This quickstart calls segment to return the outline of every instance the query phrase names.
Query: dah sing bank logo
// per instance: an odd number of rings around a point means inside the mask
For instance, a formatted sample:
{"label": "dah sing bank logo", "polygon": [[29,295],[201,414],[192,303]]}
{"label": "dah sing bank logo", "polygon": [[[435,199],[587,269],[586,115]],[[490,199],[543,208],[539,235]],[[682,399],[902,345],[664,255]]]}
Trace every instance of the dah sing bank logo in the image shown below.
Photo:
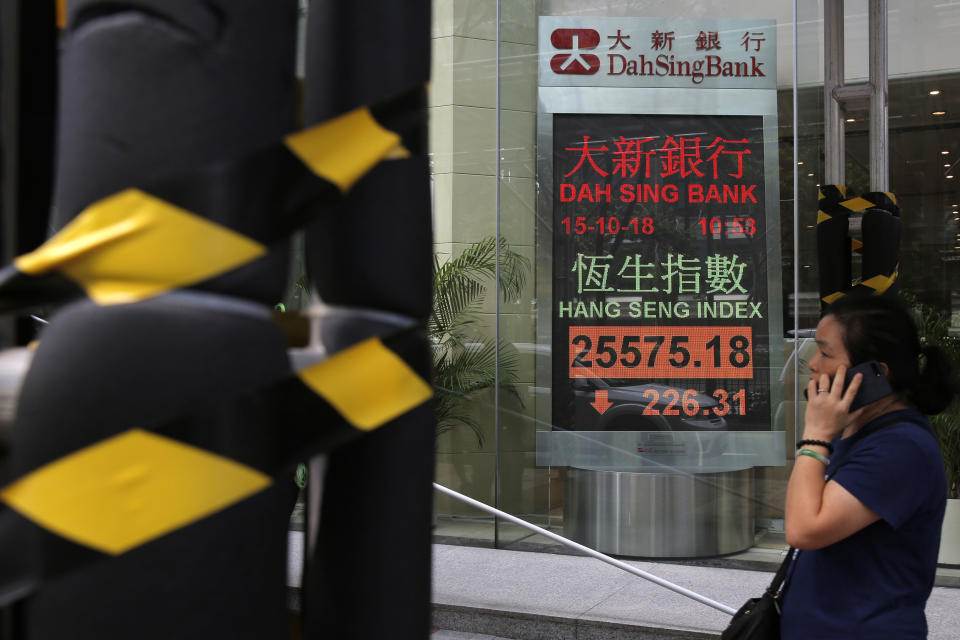
{"label": "dah sing bank logo", "polygon": [[581,52],[597,48],[600,42],[600,34],[594,29],[555,29],[550,36],[551,44],[557,49],[571,49],[573,53],[560,53],[552,57],[550,65],[554,72],[560,74],[571,74],[586,75],[598,73],[600,65],[600,59],[597,55]]}

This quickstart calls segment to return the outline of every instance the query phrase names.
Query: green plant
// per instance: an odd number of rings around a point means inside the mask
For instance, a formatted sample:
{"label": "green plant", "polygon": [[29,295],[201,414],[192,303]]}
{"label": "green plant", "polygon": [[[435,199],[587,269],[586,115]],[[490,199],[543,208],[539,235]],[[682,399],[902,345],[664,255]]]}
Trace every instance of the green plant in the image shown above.
{"label": "green plant", "polygon": [[[944,350],[950,359],[954,378],[952,387],[960,391],[960,338],[950,335],[950,316],[928,305],[921,303],[915,295],[900,291],[900,297],[914,312],[921,340],[925,344],[937,345]],[[938,441],[946,470],[948,487],[948,498],[960,498],[960,393],[947,408],[939,414],[930,417],[930,421]]]}
{"label": "green plant", "polygon": [[[306,487],[308,471],[305,463],[298,463],[294,476],[294,483],[301,491]],[[296,280],[295,287],[305,294],[308,292],[306,275],[302,275]],[[287,312],[286,304],[283,302],[279,302],[274,305],[274,310],[283,313]]]}
{"label": "green plant", "polygon": [[930,418],[939,442],[948,479],[948,498],[960,498],[960,404],[954,402],[946,411]]}
{"label": "green plant", "polygon": [[[930,418],[931,423],[938,440],[947,475],[948,485],[948,498],[960,498],[960,396],[955,396],[950,405],[942,412]],[[957,378],[960,371],[960,338],[944,333],[938,337],[936,342],[949,356],[952,364],[954,379],[953,389],[958,389]]]}
{"label": "green plant", "polygon": [[304,489],[307,484],[308,470],[305,463],[298,463],[294,476],[294,482],[299,489]]}
{"label": "green plant", "polygon": [[[499,293],[505,302],[517,300],[522,292],[529,266],[527,259],[512,250],[505,240],[487,237],[469,246],[457,256],[444,261],[439,255],[434,257],[433,311],[428,324],[428,333],[433,349],[437,435],[462,426],[470,427],[477,439],[478,446],[483,446],[483,429],[470,412],[470,400],[482,391],[493,389],[499,380],[500,389],[520,400],[515,384],[517,377],[517,351],[502,340],[498,346],[495,340],[482,332],[478,326],[480,306],[486,296],[488,284],[499,278]],[[499,252],[499,274],[496,272]]]}

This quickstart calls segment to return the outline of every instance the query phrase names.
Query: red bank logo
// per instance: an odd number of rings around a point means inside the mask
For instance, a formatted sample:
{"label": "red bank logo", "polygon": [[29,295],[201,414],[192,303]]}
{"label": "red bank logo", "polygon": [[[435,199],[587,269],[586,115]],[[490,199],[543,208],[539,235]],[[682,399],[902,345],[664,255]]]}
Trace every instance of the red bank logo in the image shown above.
{"label": "red bank logo", "polygon": [[600,66],[600,59],[597,55],[581,53],[581,51],[594,49],[599,45],[600,37],[598,31],[591,29],[555,29],[551,35],[551,44],[557,49],[572,49],[574,53],[561,53],[552,57],[550,65],[554,72],[560,74],[576,74],[587,75],[596,73]]}

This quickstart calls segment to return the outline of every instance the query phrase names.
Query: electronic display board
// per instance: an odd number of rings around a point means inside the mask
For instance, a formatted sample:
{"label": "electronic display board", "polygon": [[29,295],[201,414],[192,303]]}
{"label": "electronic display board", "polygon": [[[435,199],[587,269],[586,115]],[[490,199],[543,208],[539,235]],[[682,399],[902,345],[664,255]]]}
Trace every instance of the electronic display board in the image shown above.
{"label": "electronic display board", "polygon": [[767,431],[771,429],[770,333],[771,303],[768,288],[768,270],[780,271],[779,258],[768,255],[763,117],[747,115],[674,115],[554,113],[552,120],[552,342],[552,421],[555,429],[569,431]]}

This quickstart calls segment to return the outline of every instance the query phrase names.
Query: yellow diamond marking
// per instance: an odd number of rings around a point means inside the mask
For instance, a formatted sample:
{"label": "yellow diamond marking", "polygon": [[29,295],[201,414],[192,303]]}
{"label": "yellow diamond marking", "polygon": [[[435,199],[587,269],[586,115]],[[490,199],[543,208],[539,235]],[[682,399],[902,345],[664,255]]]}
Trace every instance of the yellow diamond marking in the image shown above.
{"label": "yellow diamond marking", "polygon": [[243,235],[137,189],[127,189],[97,202],[86,209],[58,233],[35,251],[17,258],[13,263],[22,272],[35,276],[56,268],[79,284],[96,303],[104,305],[134,302],[197,283],[238,267],[265,254],[268,250],[265,246]]}
{"label": "yellow diamond marking", "polygon": [[338,117],[286,137],[284,143],[313,173],[333,183],[343,192],[349,191],[352,185],[383,159],[409,157],[409,153],[402,145],[399,135],[381,126],[366,107],[361,107]]}
{"label": "yellow diamond marking", "polygon": [[272,480],[261,472],[213,453],[141,429],[133,429],[68,455],[34,471],[0,491],[0,500],[41,526],[63,537],[109,554],[119,554],[203,518],[267,487]]}
{"label": "yellow diamond marking", "polygon": [[372,338],[337,353],[323,361],[298,372],[304,383],[330,403],[338,412],[356,428],[371,431],[423,403],[433,395],[433,389],[397,355],[384,345],[379,339]]}
{"label": "yellow diamond marking", "polygon": [[872,295],[880,295],[890,288],[895,281],[898,275],[898,267],[891,276],[877,275],[866,280],[861,283],[865,286],[875,289],[875,293]]}
{"label": "yellow diamond marking", "polygon": [[863,198],[858,197],[848,200],[846,200],[840,203],[842,206],[854,212],[862,211],[873,207],[876,205],[870,201]]}

